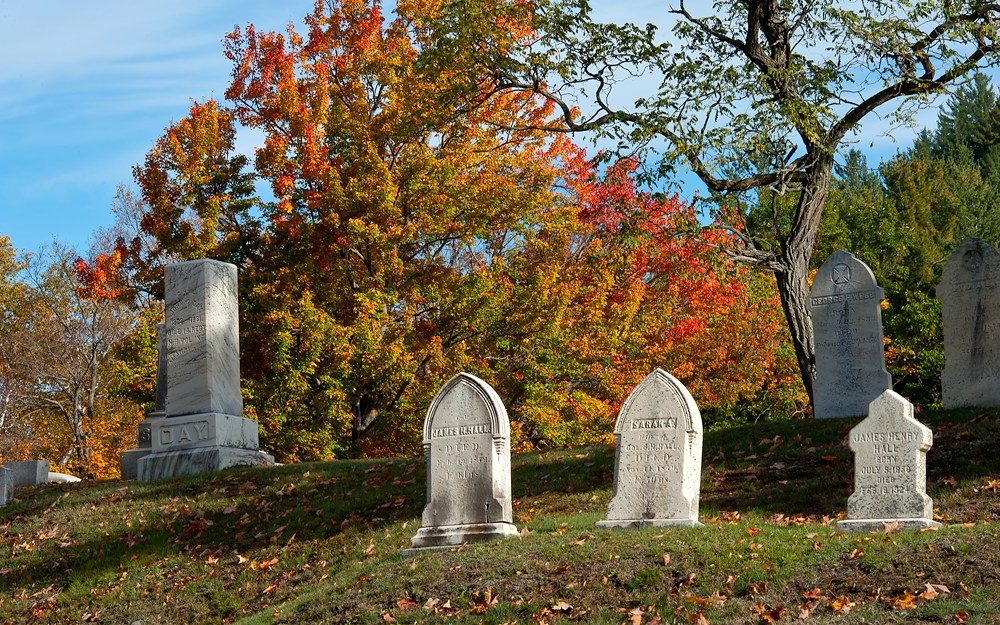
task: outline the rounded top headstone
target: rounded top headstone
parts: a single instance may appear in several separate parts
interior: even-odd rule
[[[510,437],[509,419],[501,399],[492,386],[474,375],[463,372],[451,378],[437,393],[429,406],[424,423],[423,440],[425,445],[430,444],[433,430],[448,427],[469,427],[463,419],[463,413],[484,411],[487,417],[490,433],[494,436]]]

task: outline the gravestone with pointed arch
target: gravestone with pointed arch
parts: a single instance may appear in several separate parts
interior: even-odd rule
[[[936,293],[941,302],[944,334],[945,366],[941,376],[943,406],[947,409],[969,406],[982,407],[1000,406],[1000,252],[986,241],[972,237],[964,240],[946,262]]]
[[[426,414],[423,440],[427,473],[427,495],[422,517],[422,526],[411,540],[413,548],[403,553],[430,548],[443,548],[474,542],[517,536],[518,532],[512,521],[510,450],[510,427],[505,407],[494,389],[481,379],[466,373],[460,373],[447,382],[434,398]]]
[[[869,403],[892,385],[891,375],[886,371],[881,313],[881,303],[884,297],[883,289],[877,285],[874,275],[867,265],[848,252],[841,250],[833,253],[819,269],[814,277],[809,300],[813,326],[816,368],[816,377],[813,385],[815,418],[830,418],[859,416],[867,413]]]
[[[654,369],[630,394],[622,406],[615,426],[616,450],[613,496],[609,504],[606,520],[596,523],[599,528],[631,528],[673,526],[698,527],[703,428],[699,410],[693,398],[681,382],[662,369]]]
[[[926,492],[926,454],[933,444],[932,430],[915,419],[912,403],[891,390],[886,390],[870,404],[868,417],[849,432],[849,445],[855,456],[854,493],[848,498],[848,518],[837,522],[837,530],[846,533],[865,533],[885,530],[887,526],[909,529],[940,527],[939,523],[933,521],[933,502]]]

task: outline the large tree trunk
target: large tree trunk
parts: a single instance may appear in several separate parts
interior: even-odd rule
[[[775,273],[776,283],[792,341],[800,371],[800,375],[811,405],[813,402],[813,382],[815,378],[815,355],[812,326],[812,322],[808,307],[809,288],[808,283],[808,263],[805,267],[793,266]]]
[[[815,148],[813,163],[808,169],[807,182],[801,193],[794,221],[778,263],[780,267],[774,271],[779,295],[787,321],[802,380],[811,404],[813,404],[813,384],[815,377],[815,352],[812,322],[809,306],[809,264],[814,248],[823,206],[828,195],[834,162],[832,151]]]

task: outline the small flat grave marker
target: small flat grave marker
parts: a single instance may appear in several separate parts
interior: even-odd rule
[[[933,502],[926,492],[926,453],[932,447],[933,436],[931,430],[913,417],[913,404],[893,391],[887,390],[870,403],[869,416],[850,431],[849,444],[855,455],[854,493],[848,498],[848,519],[837,522],[838,531],[849,533],[884,531],[886,526],[898,523],[900,529],[939,527],[939,523],[933,521]]]
[[[614,492],[608,507],[607,519],[595,525],[606,528],[631,528],[673,526],[698,527],[703,429],[700,412],[694,400],[682,383],[665,371],[656,369],[637,385],[622,406],[615,427],[616,447]]]

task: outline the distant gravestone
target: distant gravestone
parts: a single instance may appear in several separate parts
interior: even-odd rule
[[[0,467],[0,506],[5,506],[13,497],[13,492],[14,488],[13,481],[13,471],[4,467]]]
[[[870,404],[868,417],[850,431],[849,444],[855,456],[854,492],[848,499],[848,519],[837,522],[838,531],[856,533],[884,530],[887,525],[898,523],[900,529],[939,527],[939,523],[933,521],[933,502],[926,492],[926,453],[932,447],[932,431],[914,418],[912,404],[892,390],[886,390]]]
[[[699,410],[691,395],[681,382],[663,370],[655,369],[633,390],[622,406],[615,426],[616,448],[614,489],[605,520],[597,523],[597,527],[624,528],[672,526],[698,527],[703,429]]]
[[[48,482],[49,468],[50,464],[48,460],[32,460],[28,461],[9,462],[3,466],[12,471],[11,476],[13,487],[32,486]]]
[[[942,373],[943,406],[948,409],[966,406],[987,407],[1000,406],[1000,251],[979,238],[966,238],[947,260],[936,293],[941,302],[944,331],[945,367]]]
[[[137,469],[139,481],[217,471],[234,466],[246,466],[274,462],[272,457],[259,451],[257,423],[242,416],[242,398],[240,394],[237,283],[237,274],[235,265],[212,260],[194,260],[165,266],[166,350],[167,389],[166,396],[166,415],[151,425],[151,454],[138,459]]]
[[[850,253],[842,250],[833,253],[817,272],[814,278],[809,301],[814,333],[816,377],[813,385],[815,418],[831,418],[865,415],[870,401],[892,386],[891,376],[886,370],[880,305],[884,295],[869,267]]]
[[[158,354],[154,409],[137,427],[137,448],[123,451],[120,459],[121,475],[122,479],[136,479],[138,475],[138,460],[152,453],[152,429],[158,420],[165,417],[167,381],[167,359],[165,323],[161,322],[156,325],[157,348]]]
[[[493,388],[485,382],[467,373],[460,373],[447,382],[433,399],[425,418],[423,443],[425,451],[427,472],[427,496],[422,518],[422,526],[411,540],[414,550],[405,550],[404,554],[420,549],[445,547],[519,535],[512,521],[510,470],[510,427],[505,407]]]

